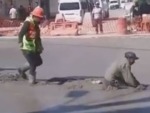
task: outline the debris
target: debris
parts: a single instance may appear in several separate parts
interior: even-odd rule
[[[142,85],[139,85],[136,89],[136,91],[140,91],[147,90],[148,86],[149,85],[140,84]]]
[[[0,74],[0,82],[3,83],[7,82],[20,81],[20,80],[23,81],[23,79],[18,75],[17,74],[15,75],[8,73],[6,74]]]
[[[102,81],[100,80],[94,80],[93,79],[92,84],[102,84]]]

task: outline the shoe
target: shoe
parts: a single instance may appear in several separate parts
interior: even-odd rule
[[[29,74],[28,79],[29,84],[33,85],[36,84],[36,76],[34,75]]]
[[[27,80],[28,79],[26,73],[25,75],[25,71],[24,73],[19,67],[18,71],[19,75],[24,79]]]

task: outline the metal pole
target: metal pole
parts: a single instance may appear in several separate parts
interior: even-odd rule
[[[50,0],[43,0],[44,4],[44,12],[45,10],[46,19],[50,19],[50,8],[49,4]]]

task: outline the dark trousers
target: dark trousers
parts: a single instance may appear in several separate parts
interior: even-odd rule
[[[97,19],[93,20],[95,21],[95,27],[96,33],[98,33],[100,28],[100,32],[104,32],[103,31],[102,19]]]
[[[41,57],[40,54],[41,53],[36,53],[23,50],[24,51],[22,51],[24,56],[28,62],[29,64],[29,72],[31,75],[35,75],[36,71],[36,68],[41,65],[42,65],[43,62]]]

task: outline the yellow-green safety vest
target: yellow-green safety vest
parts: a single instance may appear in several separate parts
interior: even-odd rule
[[[36,46],[35,42],[36,38],[36,34],[35,25],[32,17],[26,17],[28,18],[24,21],[26,21],[30,22],[29,31],[28,29],[27,35],[26,33],[23,37],[23,41],[22,44],[23,44],[21,49],[24,50],[35,52],[36,50]]]

